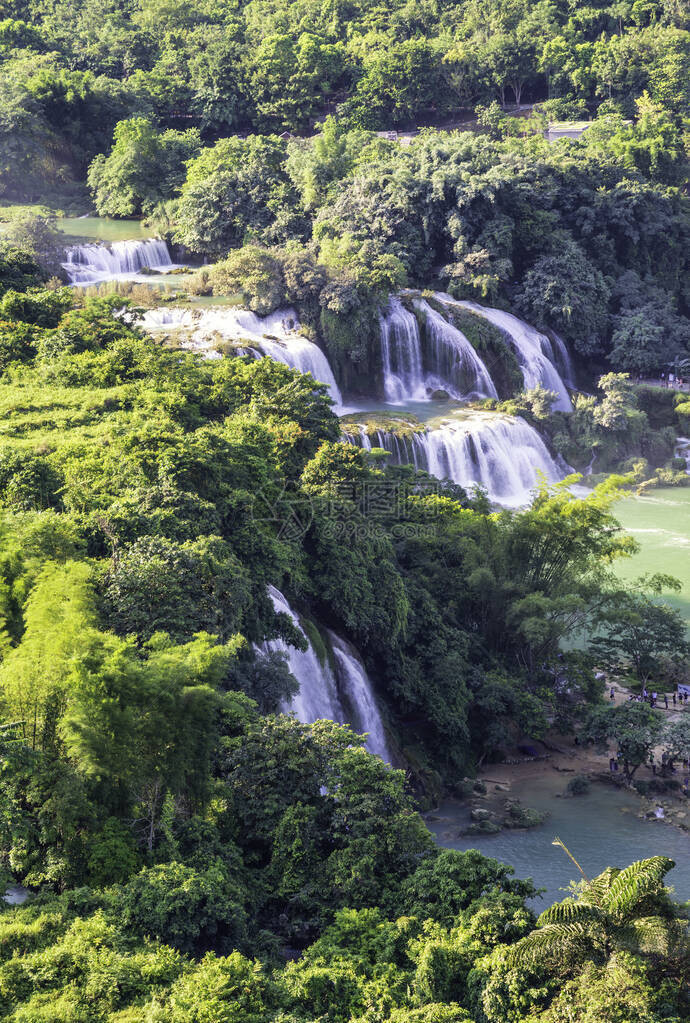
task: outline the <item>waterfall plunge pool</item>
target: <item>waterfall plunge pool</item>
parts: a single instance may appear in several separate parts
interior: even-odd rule
[[[533,900],[532,907],[537,913],[565,897],[569,881],[578,879],[575,868],[561,849],[551,844],[557,835],[571,851],[589,877],[595,876],[609,866],[624,867],[637,860],[657,855],[666,855],[677,863],[667,877],[667,883],[675,889],[675,898],[682,903],[690,898],[690,835],[663,821],[640,820],[637,816],[644,806],[634,793],[593,782],[588,793],[573,798],[560,798],[571,775],[550,771],[536,776],[526,777],[511,786],[510,796],[519,798],[524,806],[550,813],[543,825],[527,830],[505,830],[495,835],[477,835],[459,836],[458,832],[470,825],[469,807],[463,803],[448,801],[426,816],[426,824],[442,847],[462,850],[473,849],[513,866],[516,877],[533,879],[535,885],[546,889],[542,897]]]

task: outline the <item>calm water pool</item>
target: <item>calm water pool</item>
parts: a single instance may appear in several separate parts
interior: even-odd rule
[[[665,595],[668,603],[679,609],[690,626],[690,488],[659,488],[644,496],[633,496],[617,503],[614,510],[616,516],[624,527],[640,544],[641,551],[632,558],[618,562],[617,571],[622,579],[631,580],[648,573],[660,572],[672,575],[680,580],[682,587],[680,594],[671,592]]]
[[[527,831],[506,831],[490,836],[457,837],[457,831],[468,824],[469,817],[467,807],[451,802],[442,804],[433,815],[446,819],[426,822],[441,846],[463,850],[473,848],[514,866],[517,877],[533,878],[535,885],[547,889],[542,898],[535,900],[533,907],[537,912],[565,896],[564,888],[576,877],[576,870],[563,851],[551,844],[556,835],[563,840],[589,877],[595,876],[609,866],[624,867],[637,860],[661,854],[668,856],[677,863],[666,880],[675,890],[675,898],[682,902],[690,899],[690,835],[664,822],[639,820],[636,815],[643,806],[637,796],[605,785],[592,785],[588,795],[565,799],[556,797],[565,790],[568,776],[555,773],[531,778],[519,787],[513,786],[511,797],[517,795],[526,806],[551,812],[543,826]]]
[[[106,218],[92,217],[75,218],[64,217],[57,219],[56,227],[70,238],[85,238],[91,241],[113,242],[134,239],[143,239],[153,237],[155,233],[149,229],[145,228],[139,220],[114,220]]]

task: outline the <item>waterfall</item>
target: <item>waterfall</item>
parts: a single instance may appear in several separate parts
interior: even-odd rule
[[[198,322],[194,310],[177,306],[161,306],[145,310],[137,325],[150,332],[180,329],[191,331],[195,330]]]
[[[520,417],[511,417],[477,412],[462,418],[443,420],[437,428],[400,435],[392,431],[377,431],[375,435],[376,445],[390,452],[393,464],[410,464],[440,479],[449,479],[469,489],[477,485],[484,487],[491,501],[506,506],[514,507],[526,504],[541,474],[550,482],[563,478],[563,473],[536,431]],[[359,432],[343,434],[347,441],[363,447],[364,427]]]
[[[299,334],[300,324],[295,311],[289,308],[276,311],[265,317],[260,317],[247,309],[216,307],[200,310],[186,310],[179,307],[150,310],[145,313],[141,322],[145,329],[152,331],[174,328],[188,330],[195,347],[204,348],[217,336],[232,340],[247,340],[264,355],[304,373],[310,373],[316,381],[326,384],[336,411],[342,410],[342,396],[326,356],[318,345]]]
[[[462,332],[450,324],[424,301],[414,303],[426,317],[426,341],[428,349],[428,364],[436,388],[442,388],[453,392],[453,396],[464,400],[483,397],[498,398],[497,391],[485,366],[472,345]]]
[[[322,719],[351,724],[355,731],[368,733],[366,748],[390,764],[391,759],[381,718],[372,687],[365,668],[353,647],[340,637],[329,631],[328,636],[333,655],[334,669],[326,662],[322,664],[303,630],[295,613],[282,593],[273,586],[268,586],[268,593],[276,611],[287,614],[308,643],[307,651],[301,651],[279,639],[263,643],[263,649],[286,654],[290,671],[299,684],[299,689],[288,705],[281,707],[283,713],[294,713],[303,724]]]
[[[537,432],[520,417],[497,417],[483,421],[451,422],[429,433],[428,470],[431,474],[442,478],[446,476],[463,485],[479,484],[486,489],[490,500],[500,504],[516,506],[526,503],[541,473],[550,481],[559,480],[562,475]]]
[[[554,363],[558,369],[561,376],[568,388],[572,390],[576,389],[575,377],[572,360],[565,341],[555,331],[551,331],[553,342],[553,347],[555,356]]]
[[[140,273],[145,267],[163,272],[176,268],[171,259],[166,243],[159,239],[121,241],[107,244],[92,243],[70,247],[66,251],[66,261],[61,264],[67,275],[71,285],[88,285],[116,279],[136,279],[149,280]]]
[[[346,442],[369,451],[374,447],[382,448],[391,454],[393,463],[398,465],[411,464],[417,469],[428,470],[427,445],[427,433],[420,431],[412,431],[408,434],[399,434],[394,431],[377,430],[369,434],[364,426],[360,426],[356,434],[346,429],[343,433],[343,437]]]
[[[281,639],[268,641],[265,645],[265,649],[283,652],[287,657],[290,671],[299,684],[299,689],[287,706],[280,707],[283,712],[294,712],[298,719],[306,724],[321,719],[330,719],[341,723],[345,721],[344,709],[339,699],[334,675],[328,663],[322,664],[309,642],[306,652],[289,645]],[[268,586],[268,593],[277,612],[287,614],[301,634],[307,639],[298,619],[283,594],[273,586]]]
[[[391,297],[385,314],[380,317],[380,337],[385,400],[391,403],[400,403],[406,400],[426,400],[431,392],[446,389],[454,398],[466,400],[479,397],[497,397],[497,393],[487,369],[468,339],[423,300],[415,300],[414,304],[423,316],[425,324],[422,338],[416,316],[405,308],[398,298]]]
[[[573,411],[567,388],[555,365],[556,357],[551,341],[546,336],[515,316],[502,310],[482,306],[472,301],[457,301],[444,294],[438,294],[438,299],[448,304],[456,305],[469,310],[491,322],[500,329],[514,349],[523,374],[525,388],[530,389],[539,385],[555,393],[557,397],[553,405],[554,410]],[[557,344],[561,358],[565,355],[565,370],[570,373],[570,361],[563,340],[558,337]]]
[[[336,666],[336,674],[343,699],[352,715],[352,724],[356,731],[368,734],[367,748],[386,762],[391,763],[392,759],[371,683],[361,659],[352,646],[340,637],[329,631],[329,636]]]
[[[420,336],[416,317],[403,306],[399,299],[391,296],[386,314],[380,317],[380,329],[384,390],[384,398],[391,403],[399,403],[407,399],[426,400],[427,390],[422,367],[422,358]]]

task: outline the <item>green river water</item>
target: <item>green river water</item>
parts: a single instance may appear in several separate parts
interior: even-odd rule
[[[92,217],[62,217],[57,219],[56,227],[67,236],[67,240],[85,239],[89,241],[113,242],[134,239],[143,239],[152,237],[156,233],[144,227],[140,220],[111,220],[106,218]]]
[[[627,498],[616,505],[615,514],[628,533],[638,541],[641,550],[634,557],[618,563],[617,572],[623,579],[631,580],[648,573],[660,572],[674,576],[681,582],[682,589],[680,593],[669,592],[664,598],[682,613],[690,627],[690,488],[661,488],[651,491],[646,495]]]
[[[534,879],[536,885],[546,889],[543,897],[533,902],[537,912],[564,897],[568,883],[577,878],[575,868],[559,847],[552,846],[556,835],[566,844],[590,878],[610,866],[624,867],[637,860],[657,855],[666,855],[675,861],[676,866],[668,875],[667,883],[675,889],[675,897],[680,901],[690,900],[690,835],[665,822],[641,820],[636,816],[642,806],[636,794],[594,783],[587,794],[572,798],[559,798],[565,789],[569,776],[555,772],[524,781],[524,787],[514,785],[510,796],[517,795],[525,806],[548,812],[550,816],[541,826],[527,831],[506,830],[496,835],[459,837],[458,832],[469,825],[469,812],[466,806],[450,802],[442,804],[427,820],[427,824],[441,846],[463,850],[473,848],[514,866],[517,877]]]

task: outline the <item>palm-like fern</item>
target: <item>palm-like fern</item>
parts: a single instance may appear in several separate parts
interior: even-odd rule
[[[547,965],[564,969],[574,968],[586,961],[604,961],[616,950],[626,950],[645,955],[671,956],[684,948],[687,952],[685,929],[673,915],[664,882],[665,874],[675,865],[669,858],[659,856],[636,862],[622,870],[609,868],[597,877],[583,885],[576,898],[568,898],[548,908],[539,917],[536,930],[516,944],[509,953],[510,961],[517,965]]]

